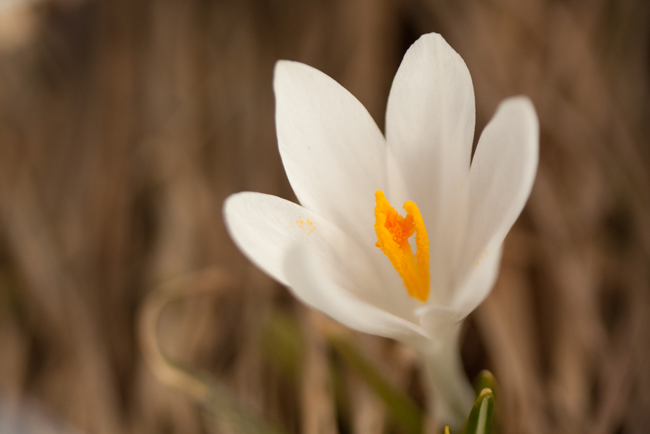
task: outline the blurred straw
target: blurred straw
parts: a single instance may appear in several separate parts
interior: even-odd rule
[[[193,371],[170,360],[161,350],[158,339],[158,321],[165,307],[170,303],[177,300],[206,293],[215,295],[233,286],[235,282],[229,274],[222,269],[212,268],[175,278],[163,283],[150,294],[144,302],[140,315],[139,326],[139,333],[143,354],[150,368],[159,381],[169,387],[177,389],[203,405],[221,421],[238,432],[265,434],[279,434],[283,432],[269,426],[258,418],[239,408],[225,387],[206,374]]]

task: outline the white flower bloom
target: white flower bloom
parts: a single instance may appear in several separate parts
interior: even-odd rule
[[[314,68],[297,62],[279,61],[275,66],[276,123],[280,154],[291,185],[302,206],[274,196],[248,192],[230,196],[223,209],[230,234],[242,251],[263,270],[288,287],[299,299],[353,329],[412,343],[429,361],[444,417],[454,422],[471,408],[471,397],[459,363],[457,343],[458,324],[488,296],[498,272],[503,240],[519,215],[531,191],[538,163],[538,120],[532,104],[525,96],[505,99],[482,134],[470,167],[475,121],[474,94],[470,74],[462,58],[437,34],[426,34],[410,47],[397,73],[388,98],[385,138],[361,103],[335,81]],[[407,219],[395,216],[389,204],[397,208],[409,202]]]

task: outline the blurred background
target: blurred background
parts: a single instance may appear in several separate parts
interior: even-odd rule
[[[334,77],[364,104],[382,129],[389,86],[405,51],[420,34],[437,31],[462,55],[472,75],[477,101],[477,131],[481,131],[502,98],[520,93],[532,97],[541,121],[541,163],[529,205],[506,240],[501,275],[491,297],[465,321],[462,356],[470,379],[486,367],[499,379],[497,426],[500,433],[646,433],[650,424],[650,104],[650,2],[643,0],[39,0],[0,0],[0,432],[5,433],[211,433],[266,432],[262,422],[287,432],[313,434],[418,432],[405,416],[421,414],[428,405],[418,361],[412,350],[394,342],[352,332],[305,308],[243,257],[227,236],[220,209],[228,194],[248,189],[295,199],[281,166],[275,137],[272,68],[278,58],[302,61]],[[259,421],[257,426],[232,424],[238,419]]]

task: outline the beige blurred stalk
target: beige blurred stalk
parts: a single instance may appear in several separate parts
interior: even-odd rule
[[[43,0],[0,0],[0,52],[7,51],[23,46],[31,42],[38,25],[38,17],[35,10],[36,6]]]

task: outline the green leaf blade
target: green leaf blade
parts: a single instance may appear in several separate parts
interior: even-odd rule
[[[470,413],[467,424],[466,434],[491,434],[493,425],[494,405],[494,392],[489,388],[482,389],[477,398]]]

